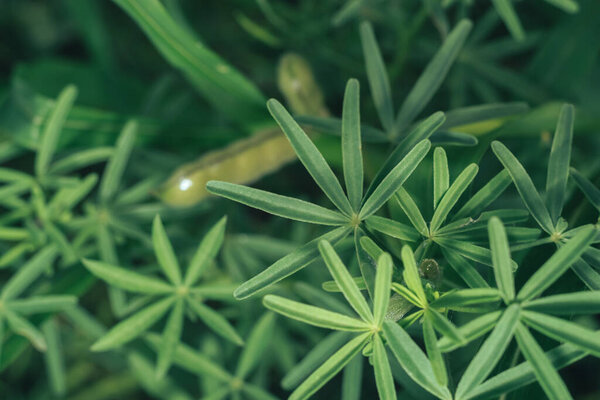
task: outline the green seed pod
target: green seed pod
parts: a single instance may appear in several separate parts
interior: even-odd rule
[[[280,132],[279,128],[272,128],[267,131],[256,134],[249,138],[237,141],[225,148],[208,153],[198,160],[180,167],[159,189],[157,193],[161,200],[170,205],[182,207],[194,205],[208,196],[205,186],[209,180],[219,180],[241,184],[248,184],[271,172],[275,171],[296,158],[295,154],[286,137]]]
[[[441,271],[439,266],[437,262],[433,259],[424,259],[419,266],[419,273],[421,277],[430,281],[437,282],[441,277]]]
[[[311,68],[307,61],[299,55],[294,53],[286,53],[281,58],[278,67],[278,86],[293,113],[302,115],[319,116],[323,117],[330,115],[325,105],[322,91],[315,79]]]

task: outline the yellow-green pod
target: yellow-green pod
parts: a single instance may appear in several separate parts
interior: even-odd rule
[[[280,131],[277,126],[267,131],[256,134],[249,138],[237,141],[225,148],[208,153],[198,160],[180,167],[159,190],[158,196],[166,203],[175,206],[189,206],[194,205],[209,195],[204,186],[210,180],[220,180],[234,183],[247,184],[252,182],[294,160],[296,156],[288,140]]]
[[[321,89],[315,79],[311,68],[309,64],[304,58],[297,54],[293,53],[287,53],[281,57],[278,67],[278,86],[285,98],[288,105],[292,112],[299,115],[322,116],[328,116],[329,114],[324,101],[324,97]]]

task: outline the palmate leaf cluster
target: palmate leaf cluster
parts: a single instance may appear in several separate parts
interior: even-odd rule
[[[567,14],[541,3],[448,1],[238,2],[221,4],[151,0],[115,0],[106,4],[83,1],[39,6],[45,10],[68,11],[70,24],[39,23],[49,34],[22,39],[24,60],[37,52],[58,58],[22,62],[0,87],[0,398],[66,398],[92,400],[117,398],[206,399],[442,399],[593,398],[600,393],[588,376],[600,357],[600,231],[597,147],[597,94],[585,78],[596,72],[597,44],[581,40],[598,31],[588,15],[599,8],[590,1],[547,1]],[[85,51],[86,64],[65,59],[64,53]],[[18,14],[35,16],[27,6],[15,5]],[[523,18],[534,6],[541,16]],[[29,17],[20,19],[30,28],[37,24]],[[73,47],[59,38],[77,38]],[[576,104],[546,103],[555,98]]]

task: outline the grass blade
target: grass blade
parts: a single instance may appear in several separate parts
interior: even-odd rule
[[[333,172],[319,151],[306,134],[287,111],[277,100],[272,99],[267,102],[268,110],[281,128],[293,147],[298,157],[309,173],[317,184],[325,194],[340,211],[349,216],[353,214],[352,208],[339,183]]]
[[[394,128],[394,116],[392,96],[388,75],[371,24],[367,22],[363,22],[360,26],[360,35],[368,80],[371,92],[380,121],[385,130],[389,133],[393,132]]]
[[[516,338],[520,349],[533,368],[535,374],[540,385],[550,400],[566,400],[573,399],[561,378],[542,349],[525,326],[518,324],[516,331]]]
[[[352,207],[355,212],[359,212],[362,199],[363,189],[363,167],[361,143],[359,88],[359,83],[355,78],[348,81],[344,97],[342,120],[342,146],[343,168],[344,176],[348,198]]]
[[[92,345],[91,351],[104,351],[116,348],[134,339],[143,333],[158,321],[171,307],[175,301],[174,297],[169,297],[156,302],[116,325],[107,333]]]
[[[243,340],[229,322],[219,313],[208,307],[199,301],[190,300],[187,303],[196,315],[211,329],[216,333],[235,344],[240,346],[244,344]]]
[[[407,333],[397,324],[391,321],[385,321],[383,325],[383,330],[389,346],[397,360],[410,378],[427,391],[441,399],[448,400],[453,398],[447,388],[440,385],[437,381],[429,359]]]
[[[564,203],[568,180],[572,141],[573,137],[574,113],[574,107],[566,103],[561,109],[556,128],[552,144],[547,173],[546,188],[546,204],[552,220],[555,225],[560,217]]]
[[[385,253],[378,258],[374,295],[373,309],[375,325],[379,327],[381,326],[388,310],[393,268],[392,260],[389,254]]]
[[[511,340],[515,329],[518,324],[520,310],[518,305],[511,305],[506,310],[498,322],[490,335],[484,342],[464,372],[461,379],[458,384],[456,392],[456,399],[462,399],[468,397],[469,392],[475,389],[491,372],[501,357]]]
[[[564,245],[559,249],[533,274],[523,286],[517,295],[517,299],[522,301],[531,299],[541,294],[547,288],[564,274],[569,267],[578,260],[581,255],[592,242],[596,236],[598,231],[594,226],[588,226],[579,232]]]
[[[429,151],[431,144],[428,140],[423,140],[416,145],[389,173],[373,191],[371,195],[365,201],[359,215],[361,219],[365,219],[379,210],[379,208],[385,204],[411,175]]]
[[[191,261],[184,279],[184,284],[189,287],[195,284],[217,255],[222,245],[224,239],[227,220],[227,217],[222,217],[206,234],[202,240]]]
[[[369,323],[373,323],[373,315],[366,301],[352,277],[343,263],[329,242],[321,240],[319,244],[319,249],[322,257],[325,262],[330,273],[350,305],[365,322]]]
[[[348,218],[338,212],[301,200],[290,197],[275,194],[261,190],[231,183],[216,181],[209,181],[206,187],[209,192],[266,212],[281,217],[310,223],[328,225],[342,225],[348,223]]]
[[[132,120],[126,123],[118,138],[113,152],[105,167],[105,171],[102,177],[100,184],[99,194],[101,201],[106,202],[111,201],[117,192],[121,183],[122,177],[134,146],[138,129],[138,125],[136,121]]]
[[[465,168],[448,189],[443,196],[435,210],[430,225],[430,232],[434,232],[438,230],[443,223],[452,209],[455,205],[461,196],[473,180],[478,172],[478,166],[475,164],[471,164]]]
[[[411,123],[424,108],[439,88],[446,76],[463,45],[473,24],[467,20],[461,20],[447,37],[444,43],[427,66],[407,96],[398,113],[396,121],[396,132],[399,132]]]
[[[448,161],[446,153],[442,147],[436,147],[433,154],[433,209],[436,209],[440,200],[449,188],[449,176]]]
[[[522,165],[514,155],[500,142],[494,141],[491,145],[493,151],[510,175],[525,205],[531,214],[538,223],[548,234],[553,234],[554,228],[551,217],[542,199],[536,189],[531,179]]]
[[[165,231],[159,215],[156,215],[153,222],[152,233],[152,240],[155,254],[162,270],[166,277],[175,285],[181,285],[181,270],[170,241]]]
[[[238,299],[243,299],[248,297],[260,290],[279,281],[303,268],[315,259],[318,255],[318,243],[322,240],[327,240],[334,243],[344,238],[351,232],[351,228],[344,227],[340,227],[315,239],[280,259],[263,271],[249,280],[240,285],[234,292],[234,297]]]
[[[304,400],[309,398],[332,378],[360,352],[369,339],[372,333],[364,333],[351,340],[333,355],[315,371],[289,396],[289,400]]]
[[[157,379],[161,379],[165,376],[169,369],[173,360],[175,351],[180,340],[183,327],[184,313],[184,304],[183,299],[179,298],[176,302],[167,320],[159,346],[156,370],[156,375]]]
[[[122,268],[102,262],[83,259],[83,264],[92,274],[103,280],[112,286],[136,293],[155,294],[155,295],[171,293],[174,291],[174,287],[158,279],[150,277]]]
[[[69,85],[61,91],[56,101],[54,108],[49,116],[44,129],[41,135],[41,141],[38,148],[35,161],[35,172],[38,177],[42,177],[47,173],[58,143],[59,138],[68,114],[72,107],[77,96],[77,89],[74,85]]]
[[[373,345],[373,365],[375,376],[377,390],[380,400],[394,400],[397,398],[392,374],[386,351],[382,341],[379,335],[375,334],[372,341]]]
[[[600,357],[600,333],[585,328],[567,320],[530,311],[523,311],[522,314],[523,321],[532,328],[560,342],[565,342],[570,343],[581,350],[591,354],[596,357]]]
[[[514,279],[511,264],[511,259],[508,241],[504,226],[498,217],[492,217],[488,224],[488,232],[489,236],[492,261],[495,279],[505,303],[508,304],[513,300],[515,296]]]

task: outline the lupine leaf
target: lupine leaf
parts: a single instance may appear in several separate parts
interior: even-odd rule
[[[395,198],[402,209],[412,224],[419,233],[423,236],[428,237],[429,235],[429,230],[428,226],[423,217],[418,207],[410,195],[405,189],[401,187],[396,193]]]
[[[374,215],[373,215],[366,219],[365,223],[367,228],[384,233],[384,234],[398,239],[414,242],[416,242],[420,237],[419,233],[412,227],[390,219]]]
[[[152,240],[155,253],[161,268],[166,277],[175,285],[181,285],[181,270],[170,241],[165,231],[159,215],[155,216],[152,229]]]
[[[432,323],[430,309],[425,310],[423,321],[423,337],[427,354],[432,366],[434,374],[438,382],[442,386],[447,386],[448,377],[443,356],[437,344],[437,338]]]
[[[493,151],[510,175],[525,205],[528,209],[533,217],[544,230],[549,234],[553,233],[554,227],[549,213],[542,199],[536,189],[531,179],[522,165],[512,153],[500,142],[494,140],[491,145]]]
[[[241,185],[231,183],[215,181],[209,181],[206,187],[209,192],[269,213],[277,216],[309,223],[329,225],[342,225],[348,222],[348,218],[336,211],[325,208],[309,202],[285,196],[275,194]]]
[[[502,170],[480,189],[454,214],[453,221],[467,217],[475,218],[495,200],[501,195],[511,182],[511,177],[507,170]]]
[[[268,295],[263,298],[263,305],[271,310],[290,318],[312,325],[329,329],[349,331],[365,331],[370,329],[370,326],[361,320],[344,315],[301,303],[281,297],[273,295]]]
[[[373,306],[374,322],[376,326],[381,326],[387,312],[389,303],[393,268],[392,260],[389,254],[385,253],[377,259],[377,267],[374,298]]]
[[[523,29],[520,21],[516,13],[512,4],[511,0],[492,0],[493,4],[512,36],[517,40],[521,41],[525,39],[525,33]]]
[[[600,191],[597,187],[579,172],[573,168],[570,168],[570,173],[573,178],[575,182],[593,206],[600,212]]]
[[[433,156],[433,209],[436,209],[437,206],[442,197],[449,188],[449,176],[448,161],[446,153],[442,147],[436,147]]]
[[[184,284],[187,286],[194,285],[217,255],[223,243],[227,218],[223,217],[206,233],[194,255],[186,272],[184,280]]]
[[[571,153],[571,145],[573,136],[574,114],[574,106],[565,103],[562,108],[560,113],[555,132],[548,164],[546,186],[546,204],[552,220],[555,225],[560,217],[564,203],[567,183],[569,175],[569,169]]]
[[[386,351],[382,341],[379,335],[375,334],[373,337],[373,368],[374,368],[377,391],[381,400],[396,400],[396,393],[391,370]]]
[[[458,328],[467,343],[472,341],[488,332],[494,328],[497,322],[502,315],[501,311],[497,311],[485,314],[466,323],[459,328]],[[461,346],[461,344],[447,337],[442,337],[438,342],[441,352],[447,352],[451,351]]]
[[[45,295],[43,296],[33,296],[23,299],[17,299],[6,302],[8,307],[12,310],[22,315],[25,315],[41,313],[49,313],[61,311],[77,304],[77,297],[66,295]]]
[[[600,313],[600,297],[595,291],[586,291],[584,292],[576,292],[543,297],[526,303],[524,307],[529,310],[552,314],[596,314]]]
[[[108,162],[101,180],[99,193],[101,201],[106,202],[112,200],[117,192],[121,183],[122,177],[134,145],[138,129],[138,125],[136,121],[132,120],[125,125],[115,145],[115,149]]]
[[[7,321],[8,325],[12,331],[19,335],[23,336],[28,339],[37,350],[42,352],[47,350],[47,344],[43,334],[39,329],[27,320],[18,314],[4,308],[3,314]]]
[[[404,267],[403,277],[405,282],[409,289],[415,293],[422,304],[426,306],[428,304],[427,300],[421,281],[415,260],[414,255],[411,249],[408,245],[404,245],[401,251],[401,256]]]
[[[531,365],[540,385],[550,400],[564,400],[573,399],[561,378],[542,349],[524,325],[518,324],[516,330],[516,338],[520,349],[525,357]]]
[[[508,304],[514,299],[515,295],[513,272],[511,265],[511,260],[510,251],[505,229],[500,219],[494,217],[489,220],[488,227],[491,253],[495,279],[499,289],[506,304]]]
[[[539,295],[554,282],[561,277],[564,272],[577,260],[594,239],[597,233],[597,229],[593,226],[589,226],[580,231],[576,236],[572,238],[549,258],[528,280],[523,286],[517,295],[517,299],[522,300],[529,300]]]
[[[289,400],[304,400],[309,398],[342,369],[345,365],[349,363],[353,358],[364,346],[372,333],[364,333],[351,340],[333,355],[316,370],[301,384],[294,391],[289,397]]]
[[[47,246],[40,251],[15,273],[4,285],[0,294],[0,298],[4,301],[12,299],[17,297],[34,281],[38,278],[43,271],[51,268],[53,262],[57,255],[57,249],[53,246]]]
[[[159,347],[156,371],[156,375],[158,379],[163,378],[169,369],[175,354],[175,350],[180,340],[183,328],[184,314],[184,301],[180,297],[176,302],[167,320],[163,333]]]
[[[365,299],[356,285],[352,277],[329,242],[322,240],[319,244],[320,253],[326,264],[330,273],[340,288],[344,296],[352,307],[365,322],[373,322],[373,315]]]
[[[352,215],[352,208],[337,179],[329,166],[317,148],[310,140],[306,134],[278,101],[272,99],[267,102],[267,106],[272,116],[277,122],[291,143],[298,157],[317,184],[336,207],[346,215]]]
[[[172,286],[158,279],[150,277],[122,268],[98,261],[87,260],[83,260],[84,266],[96,276],[113,286],[129,291],[138,293],[155,294],[164,294],[171,293],[175,290]]]
[[[352,207],[355,212],[359,212],[362,199],[363,189],[363,167],[361,141],[359,97],[359,84],[357,80],[351,78],[346,87],[346,91],[344,96],[342,130],[342,146],[343,168],[344,176],[348,198]]]
[[[240,355],[236,369],[235,376],[239,378],[244,379],[256,366],[263,356],[265,351],[269,345],[273,336],[272,332],[274,330],[276,318],[275,319],[275,314],[269,312],[264,314],[258,321],[251,330],[241,355]]]
[[[219,313],[206,306],[198,301],[188,300],[187,304],[200,319],[212,330],[224,338],[238,345],[243,345],[244,341],[229,322]]]

